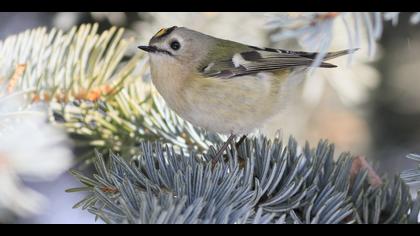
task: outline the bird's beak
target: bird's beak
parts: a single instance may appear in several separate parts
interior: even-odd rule
[[[157,47],[153,46],[138,46],[138,48],[147,52],[151,52],[152,53],[157,51]]]

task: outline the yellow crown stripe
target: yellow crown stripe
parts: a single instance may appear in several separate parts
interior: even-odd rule
[[[164,35],[167,30],[166,28],[163,28],[161,29],[156,33],[154,37],[159,37],[163,35],[163,33]]]

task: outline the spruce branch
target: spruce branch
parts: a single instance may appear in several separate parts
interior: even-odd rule
[[[165,105],[162,99],[155,94],[151,93],[147,97],[143,98],[138,94],[136,88],[139,84],[134,84],[122,90],[112,98],[105,101],[100,100],[95,102],[87,101],[79,101],[63,105],[53,110],[55,119],[65,126],[75,141],[78,148],[81,152],[80,160],[90,162],[94,156],[93,151],[95,148],[103,153],[109,150],[128,157],[138,153],[140,143],[144,141],[153,141],[158,140],[164,143],[169,143],[177,145],[177,151],[183,149],[188,152],[190,150],[202,151],[207,149],[210,145],[221,143],[223,139],[219,135],[206,132],[202,129],[194,127],[189,123],[185,121],[178,116]]]
[[[406,184],[410,186],[413,191],[413,195],[416,195],[417,199],[413,206],[414,211],[420,211],[420,191],[419,187],[420,179],[420,164],[418,164],[416,168],[403,171],[400,175],[400,178],[402,178]],[[419,163],[420,163],[420,155],[418,154],[410,154],[406,157]],[[411,217],[410,222],[414,222],[418,219],[418,215],[413,214]]]
[[[52,28],[48,33],[46,28],[29,30],[0,42],[0,93],[10,93],[15,92],[24,93],[31,103],[45,103],[49,105],[50,120],[53,124],[64,126],[75,142],[79,160],[88,163],[94,158],[93,150],[96,148],[103,152],[110,150],[129,157],[138,151],[139,142],[147,140],[159,140],[177,145],[181,148],[191,148],[201,151],[207,149],[210,145],[222,141],[218,135],[207,133],[184,121],[166,107],[162,99],[152,92],[151,84],[146,82],[150,77],[147,60],[143,53],[139,53],[126,60],[125,56],[134,38],[123,39],[124,30],[113,27],[99,34],[97,24],[88,24],[73,28],[67,33]]]
[[[416,184],[420,183],[420,164],[418,164],[417,168],[413,169],[406,170],[401,173],[400,177],[406,181],[408,185],[409,184]],[[418,154],[410,154],[406,157],[408,158],[415,161],[420,163],[420,155]]]
[[[296,38],[301,46],[308,50],[319,51],[320,53],[315,64],[319,63],[329,48],[334,37],[333,30],[334,24],[338,23],[343,25],[346,30],[348,41],[348,49],[360,48],[361,40],[367,39],[368,53],[372,58],[376,51],[376,41],[380,39],[382,35],[385,21],[391,21],[393,25],[398,24],[399,16],[399,12],[307,12],[305,13],[277,13],[271,14],[266,23],[266,28],[272,31],[271,40],[277,42],[289,38]],[[410,19],[410,24],[416,24],[420,22],[420,13],[414,12]]]
[[[45,101],[66,102],[77,99],[96,100],[101,96],[113,95],[120,88],[119,84],[133,76],[133,71],[141,56],[137,54],[128,62],[121,65],[123,57],[128,47],[134,38],[126,39],[122,38],[124,30],[114,27],[100,34],[97,33],[98,25],[87,24],[72,28],[68,34],[53,28],[48,33],[46,28],[40,28],[32,30],[28,30],[23,33],[9,37],[0,43],[0,52],[2,56],[0,60],[1,67],[0,72],[1,77],[0,84],[7,85],[9,90],[26,91],[34,91],[31,95],[34,101]],[[24,68],[19,77],[15,74]]]
[[[389,181],[384,179],[382,185],[374,186],[369,183],[368,170],[361,170],[351,178],[353,158],[349,153],[342,153],[337,161],[334,161],[334,146],[322,140],[315,149],[311,149],[307,143],[300,153],[296,141],[291,137],[286,145],[278,139],[272,141],[262,137],[247,139],[238,149],[234,147],[228,151],[224,161],[219,161],[213,169],[210,159],[215,155],[212,149],[201,156],[192,151],[189,155],[175,152],[172,145],[163,146],[158,142],[141,144],[141,152],[128,160],[112,153],[106,162],[99,152],[95,161],[96,173],[92,178],[86,177],[76,171],[72,172],[84,186],[71,191],[85,190],[90,194],[75,206],[85,208],[108,223],[408,223],[418,211],[412,207],[414,202],[411,198],[407,187],[398,176]]]

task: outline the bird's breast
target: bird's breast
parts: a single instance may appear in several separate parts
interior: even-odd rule
[[[152,78],[154,84],[156,88],[170,108],[176,112],[179,116],[196,126],[204,128],[210,131],[227,134],[231,133],[240,134],[247,133],[261,125],[268,118],[280,111],[282,100],[282,85],[284,78],[269,73],[256,76],[249,76],[237,77],[229,79],[213,78],[206,78],[194,73],[187,73],[188,69],[184,68],[171,68],[167,67],[157,68],[151,66]]]
[[[155,87],[159,93],[164,99],[168,106],[182,117],[182,114],[185,113],[188,108],[186,107],[188,103],[186,102],[183,90],[185,90],[185,82],[188,76],[184,67],[184,71],[183,69],[177,66],[164,66],[158,67],[153,65],[160,65],[158,59],[154,59],[156,60],[151,62],[151,67],[152,81]]]

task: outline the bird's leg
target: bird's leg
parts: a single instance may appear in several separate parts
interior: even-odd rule
[[[236,144],[236,148],[238,155],[238,161],[240,166],[243,167],[245,166],[245,160],[246,158],[240,156],[239,150],[240,146],[245,140],[247,136],[245,135],[244,134]]]
[[[224,152],[228,147],[231,142],[236,138],[236,135],[232,134],[230,136],[220,149],[218,151],[216,155],[213,159],[212,161],[213,165],[214,166],[219,160],[221,156],[222,156]]]
[[[244,134],[236,144],[236,149],[239,149],[240,145],[244,142],[247,136],[245,135]]]

